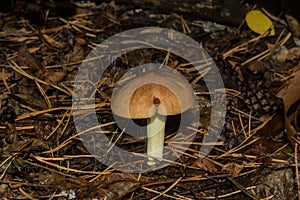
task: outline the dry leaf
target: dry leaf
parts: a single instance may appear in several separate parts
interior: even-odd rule
[[[284,63],[287,59],[289,55],[289,50],[284,46],[279,46],[277,47],[270,52],[272,52],[271,59],[277,63]]]
[[[72,51],[68,54],[63,57],[64,62],[66,63],[70,63],[75,62],[82,61],[84,60],[86,56],[86,52],[84,50],[83,45],[80,45],[85,41],[79,40],[78,41],[75,37],[75,44],[73,48],[73,51]]]
[[[214,164],[212,162],[205,158],[200,158],[196,160],[192,165],[193,167],[197,167],[203,170],[211,173],[214,174],[218,171]]]
[[[275,30],[273,24],[269,18],[263,13],[259,10],[252,10],[248,12],[246,16],[246,22],[249,28],[256,33],[261,34],[259,35],[265,34],[269,32],[270,33],[266,35],[273,36],[275,35]]]
[[[29,105],[34,108],[45,109],[49,108],[48,107],[45,101],[42,97],[36,95],[28,94],[12,94],[13,97],[20,100],[23,103],[27,105]]]
[[[39,74],[45,74],[47,71],[43,65],[38,61],[37,60],[34,56],[31,55],[26,45],[24,45],[20,47],[18,51],[18,64],[21,66],[28,66],[31,73],[39,72]]]
[[[96,186],[92,184],[87,186],[88,187],[81,187],[79,193],[75,196],[79,199],[96,199],[115,200],[119,200],[123,199],[126,195],[133,192],[140,187],[140,183],[135,181],[119,181],[121,182],[117,182],[106,185],[102,185]]]
[[[295,199],[295,191],[293,190],[295,182],[294,179],[295,175],[292,168],[279,168],[279,169],[273,170],[265,170],[261,173],[265,175],[261,175],[256,177],[259,178],[255,181],[257,182],[256,187],[254,190],[257,196],[264,197],[269,196],[267,197],[273,196],[273,198],[258,198],[261,199],[267,199],[278,200],[291,199],[289,200]]]
[[[291,60],[292,61],[300,58],[300,47],[294,47],[288,50],[287,60]]]
[[[299,46],[300,46],[300,25],[297,19],[296,20],[293,16],[287,15],[285,15],[286,18],[288,22],[289,28],[293,35],[293,39],[296,45]]]
[[[289,15],[286,14],[285,16],[287,20],[289,27],[293,35],[293,36],[298,37],[300,37],[300,25],[297,19],[296,20],[293,16]]]
[[[250,146],[251,147],[242,154],[247,155],[252,155],[257,157],[255,161],[257,162],[264,163],[271,163],[271,159],[269,155],[268,157],[268,152],[273,152],[275,151],[273,147],[277,148],[275,147],[277,146],[273,144],[275,143],[279,143],[272,140],[259,140]],[[269,134],[271,132],[269,132],[265,134]]]
[[[253,61],[248,64],[243,68],[245,68],[249,70],[253,73],[255,74],[258,73],[265,73],[268,69],[269,71],[269,66],[266,62],[262,61],[254,60],[256,61]],[[244,71],[243,73],[245,73]]]
[[[233,177],[235,177],[239,176],[240,172],[244,169],[245,165],[245,163],[244,163],[241,165],[238,164],[234,162],[230,162],[232,163],[226,163],[228,164],[224,165],[221,171],[223,172],[227,172],[231,173]]]
[[[292,138],[297,134],[297,130],[295,129],[294,124],[298,122],[295,120],[297,116],[295,115],[297,114],[296,109],[299,103],[300,97],[300,71],[299,71],[294,74],[294,77],[289,80],[288,80],[278,93],[276,97],[282,98],[284,107],[285,119],[285,127],[287,135],[288,138],[291,143],[294,144],[294,140]]]
[[[261,74],[263,75],[267,72],[269,71],[270,67],[266,62],[262,61],[255,60],[243,66],[238,70],[237,71],[239,75],[240,76],[238,76],[241,81],[248,81],[252,79],[257,79],[256,76],[257,74]]]
[[[272,51],[271,60],[274,61],[276,63],[282,64],[283,63],[287,60],[290,61],[294,61],[298,59],[300,59],[300,48],[298,47],[293,47],[289,49],[288,49],[284,46],[277,46],[270,44],[267,45],[270,51],[271,53]]]
[[[43,39],[52,47],[57,49],[61,49],[66,47],[66,46],[59,42],[54,39],[46,34],[42,34]]]
[[[139,182],[149,182],[149,178],[144,176],[142,176],[139,178],[137,174],[135,174],[124,172],[114,172],[116,173],[107,174],[100,176],[96,181],[108,183],[107,182],[125,181],[137,181],[139,179]]]
[[[28,66],[31,73],[32,74],[42,80],[46,81],[48,83],[58,84],[66,75],[66,70],[62,70],[58,72],[52,72],[47,70],[42,63],[38,61],[35,57],[31,55],[28,49],[25,45],[24,45],[19,48],[18,55],[18,64],[21,66]],[[42,85],[42,87],[46,92],[49,88],[49,86]],[[47,34],[43,34],[44,37]]]
[[[49,83],[57,84],[60,83],[62,79],[66,76],[67,72],[64,70],[57,72],[50,72],[48,73],[46,78],[44,79]]]
[[[32,33],[32,31],[27,31],[24,27],[19,29],[18,27],[18,29],[11,27],[7,27],[5,25],[3,31],[0,32],[0,34],[2,37],[7,36],[21,36],[28,35]]]
[[[260,157],[258,156],[263,156],[267,154],[267,147],[262,145],[261,143],[257,143],[259,144],[255,144],[251,146],[251,148],[245,151],[244,154],[257,156]]]

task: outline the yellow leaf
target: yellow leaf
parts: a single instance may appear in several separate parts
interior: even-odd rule
[[[275,35],[275,30],[273,24],[269,18],[259,10],[251,10],[253,11],[249,11],[246,16],[246,22],[249,28],[256,33],[261,34],[263,34],[270,33],[266,35],[273,36]]]

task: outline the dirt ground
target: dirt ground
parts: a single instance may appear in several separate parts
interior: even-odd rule
[[[92,2],[60,3],[44,1],[35,2],[25,1],[7,2],[0,11],[0,92],[0,199],[101,199],[105,200],[128,199],[297,199],[300,185],[298,171],[298,147],[300,84],[299,62],[300,58],[300,48],[296,45],[298,25],[292,24],[284,15],[276,16],[258,6],[272,21],[275,31],[274,36],[262,36],[251,30],[243,20],[236,26],[224,23],[220,24],[202,19],[188,19],[177,13],[163,13],[127,4],[111,2]],[[116,124],[111,109],[111,96],[118,80],[129,70],[146,63],[155,63],[164,64],[180,72],[192,86],[200,107],[200,118],[195,137],[183,151],[184,142],[179,140],[173,144],[173,152],[177,159],[168,163],[165,167],[143,173],[126,172],[114,168],[114,164],[108,165],[103,155],[93,154],[90,149],[100,148],[107,140],[112,145],[133,153],[145,153],[146,139],[125,134]],[[211,100],[211,92],[206,85],[207,81],[214,81],[214,75],[203,80],[207,69],[200,65],[198,70],[182,57],[158,48],[140,49],[128,52],[115,60],[104,72],[97,83],[93,83],[88,87],[76,79],[79,70],[90,69],[86,63],[88,58],[92,59],[102,55],[89,56],[94,48],[101,47],[100,43],[116,34],[129,30],[144,27],[159,27],[177,31],[191,37],[203,47],[213,60],[223,79],[226,95]],[[224,126],[215,128],[222,132],[207,156],[199,158],[199,151],[206,137],[211,117],[213,101],[217,101],[225,97],[227,111]],[[102,133],[109,140],[87,138],[91,140],[85,143],[80,135],[95,132],[96,126],[89,130],[89,118],[84,118],[93,109],[95,111]],[[77,110],[72,109],[72,103],[76,102],[75,92],[79,87],[83,92],[95,94],[92,104],[85,106],[81,104]],[[180,115],[167,117],[165,144],[168,144],[178,129]],[[76,126],[75,116],[83,116],[85,125],[80,132]],[[136,123],[145,125],[145,120],[137,120]],[[254,5],[249,5],[249,11]]]

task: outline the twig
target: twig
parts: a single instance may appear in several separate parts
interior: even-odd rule
[[[69,112],[69,111],[68,109],[62,117],[61,120],[60,119],[58,124],[54,129],[46,138],[47,141],[58,129],[63,122],[65,117],[66,117]]]
[[[243,186],[238,183],[232,179],[233,178],[228,177],[228,180],[232,183],[238,188],[245,194],[249,197],[256,200],[260,199],[258,196],[253,193],[249,191]]]
[[[184,178],[186,179],[181,179],[180,182],[186,182],[197,181],[201,181],[208,180],[208,178],[207,177],[197,176],[193,176],[195,177]],[[172,183],[175,181],[173,180],[166,180],[164,181],[154,182],[142,185],[142,187],[147,187],[157,185],[162,185]]]
[[[245,48],[244,46],[250,45],[249,44],[257,41],[261,39],[262,38],[261,34],[260,36],[254,38],[235,47],[232,49],[231,49],[223,54],[223,59],[225,59],[229,56],[235,53],[243,50],[247,50],[246,46]]]
[[[90,171],[85,171],[69,168],[58,165],[47,161],[46,162],[47,158],[45,159],[42,157],[31,154],[30,156],[33,158],[34,158],[42,163],[46,164],[61,170],[71,171],[73,172],[87,174],[92,174],[97,175],[104,174],[108,174],[111,172],[104,172],[106,173],[102,172]]]
[[[69,115],[64,126],[62,130],[59,134],[56,140],[57,141],[59,141],[59,139],[65,131],[67,128],[69,124],[71,117],[71,115]]]
[[[227,156],[244,148],[256,142],[256,141],[262,139],[260,138],[256,138],[253,140],[247,143],[245,143],[249,140],[248,139],[252,137],[255,133],[252,134],[247,138],[240,143],[239,145],[234,148],[233,148],[221,155],[218,157],[221,158]]]
[[[70,96],[72,95],[67,91],[51,83],[46,82],[31,75],[26,72],[20,67],[17,64],[17,63],[12,60],[7,60],[11,68],[15,70],[15,71],[28,78],[32,80],[48,86],[50,86]]]
[[[1,168],[6,162],[10,161],[9,162],[3,171],[3,172],[0,177],[0,180],[2,180],[2,179],[6,173],[7,171],[10,167],[15,158],[15,156],[18,154],[15,154],[10,156],[1,163],[0,166]]]
[[[287,26],[287,23],[283,20],[275,16],[268,12],[265,8],[261,8],[264,13],[271,19],[274,21],[275,21],[282,24],[282,25]]]
[[[216,196],[211,197],[213,196],[210,197],[200,197],[203,199],[217,199],[215,198],[219,199],[229,197],[235,194],[241,193],[243,191],[241,190],[237,190],[235,191],[227,194]],[[247,190],[256,188],[256,186],[251,186],[246,188]]]
[[[168,188],[163,192],[157,196],[151,199],[152,200],[154,200],[158,198],[163,195],[169,191],[178,184],[178,182],[183,178],[181,177],[176,181]]]
[[[11,92],[10,87],[8,86],[5,75],[5,71],[3,67],[2,72],[2,79],[5,87],[10,94]]]
[[[63,142],[57,147],[54,149],[49,150],[41,153],[44,153],[42,154],[52,153],[57,151],[65,146],[71,142],[72,140],[73,139],[83,134],[93,130],[96,129],[100,128],[114,124],[115,124],[114,120],[113,122],[109,122],[104,124],[97,125],[99,126],[92,127],[83,131],[72,136],[67,139]]]
[[[34,198],[22,189],[22,187],[19,187],[19,191],[27,198],[31,200],[38,200]]]
[[[141,188],[143,189],[157,194],[161,194],[161,193],[155,190],[149,188],[143,187]],[[163,196],[173,199],[177,199],[175,200],[179,199],[177,197],[173,197],[173,196],[167,194],[163,194]],[[185,198],[188,200],[192,200],[193,199]]]
[[[22,160],[22,162],[23,162],[30,165],[40,168],[47,170],[53,173],[54,173],[67,177],[72,178],[76,178],[76,177],[69,174],[64,173],[60,171],[57,171],[53,169],[46,166],[43,166],[37,163],[34,163],[27,160]],[[24,184],[26,183],[21,183]]]
[[[46,103],[49,109],[50,108],[52,107],[52,106],[50,101],[45,91],[36,80],[35,82],[38,88]]]
[[[67,110],[67,111],[72,109],[71,105],[70,107],[58,107],[45,110],[30,112],[32,113],[25,114],[17,117],[16,121],[22,120],[28,118],[43,114],[56,111],[60,111]],[[107,103],[98,103],[100,104],[95,104],[82,106],[78,106],[81,110],[78,111],[78,114],[77,112],[73,112],[73,115],[80,114],[81,114],[91,111],[88,109],[95,109],[101,107],[107,106],[111,104]]]

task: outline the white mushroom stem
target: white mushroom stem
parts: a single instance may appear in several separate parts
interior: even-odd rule
[[[147,155],[149,156],[147,164],[150,165],[155,165],[155,159],[161,160],[163,157],[164,138],[165,124],[166,120],[166,116],[158,115],[160,114],[155,114],[154,116],[149,119],[148,118],[147,129],[148,140],[147,145]]]

